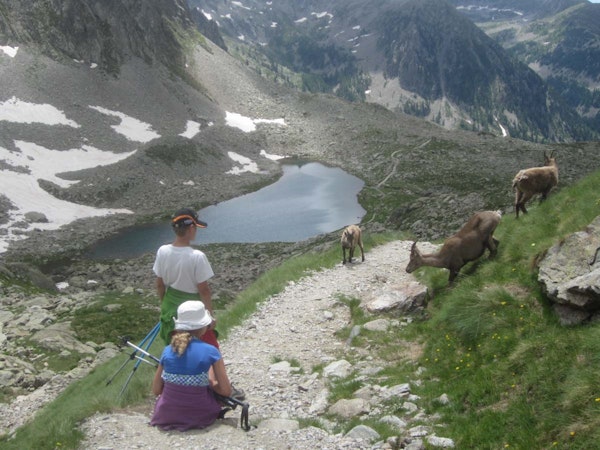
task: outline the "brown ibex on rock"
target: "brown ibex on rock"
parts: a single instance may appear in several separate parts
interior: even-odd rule
[[[349,255],[348,262],[351,262],[354,255],[355,246],[359,245],[361,251],[362,261],[365,261],[364,252],[360,227],[356,225],[350,225],[343,230],[341,239],[341,243],[343,254],[343,264],[347,263],[346,262],[346,249],[349,249]]]
[[[431,266],[449,269],[449,283],[453,282],[462,267],[467,263],[475,260],[482,256],[486,248],[490,251],[490,258],[496,254],[499,241],[493,238],[493,234],[501,218],[501,211],[482,211],[474,214],[468,221],[457,233],[445,240],[443,246],[437,253],[425,254],[421,253],[414,242],[411,248],[410,259],[405,271],[410,273],[422,266]]]
[[[516,218],[519,218],[519,212],[528,213],[525,205],[534,195],[541,194],[540,202],[546,199],[552,188],[558,184],[558,167],[552,151],[549,157],[544,153],[544,167],[535,167],[522,170],[517,173],[513,180],[512,186],[515,191],[515,206]]]

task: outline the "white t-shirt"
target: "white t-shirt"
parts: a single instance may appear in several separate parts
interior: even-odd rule
[[[205,254],[201,251],[188,246],[186,247],[177,247],[170,244],[162,246],[158,249],[153,269],[156,276],[162,278],[166,286],[188,293],[198,293],[197,285],[213,277],[214,273],[210,264]]]

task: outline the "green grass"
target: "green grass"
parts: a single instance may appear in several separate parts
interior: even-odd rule
[[[354,375],[331,385],[331,400],[351,398],[355,390],[370,382],[391,386],[419,378],[423,383],[411,385],[411,392],[420,396],[419,404],[429,414],[439,414],[444,427],[436,430],[436,434],[454,439],[457,449],[594,449],[600,441],[600,323],[571,327],[560,327],[541,292],[534,265],[548,249],[571,233],[585,228],[600,212],[600,175],[599,171],[571,187],[552,194],[543,205],[531,204],[530,213],[516,220],[513,214],[506,215],[494,235],[500,240],[498,255],[491,260],[486,257],[465,267],[452,287],[447,287],[447,270],[424,267],[414,274],[428,285],[432,294],[425,320],[416,320],[392,333],[361,332],[353,341],[353,346],[368,348],[368,353],[387,365],[375,380],[356,379]],[[109,386],[105,384],[124,361],[123,355],[96,369],[84,379],[71,385],[56,401],[42,409],[34,421],[19,429],[14,439],[0,441],[0,447],[8,449],[34,448],[39,449],[76,448],[81,438],[76,424],[97,411],[109,411],[148,400],[152,369],[142,366],[121,398],[119,392],[127,375],[121,372]],[[217,316],[222,339],[254,311],[259,303],[282,290],[289,281],[340,262],[340,249],[335,246],[329,250],[299,255],[263,275],[229,307]],[[352,322],[338,337],[345,341],[353,325],[364,323],[368,318],[354,299],[339,298],[351,310]],[[400,237],[388,234],[366,236],[365,249]],[[384,439],[395,434],[391,428],[370,417],[365,423],[378,431]],[[401,407],[392,400],[379,405],[386,414],[401,414]],[[349,420],[338,423],[339,430],[347,430],[361,421]],[[444,393],[451,402],[445,406],[436,400]],[[424,369],[420,375],[415,374],[418,367]],[[321,371],[323,366],[316,366],[313,371]]]
[[[431,320],[416,325],[421,336],[426,336],[422,362],[429,380],[440,379],[444,383],[424,383],[418,394],[430,400],[430,413],[439,412],[448,426],[443,432],[455,439],[458,448],[496,449],[501,448],[535,449],[556,448],[583,449],[594,448],[600,440],[600,385],[596,379],[600,370],[600,324],[572,327],[561,327],[541,294],[534,265],[548,249],[569,234],[584,228],[599,214],[600,173],[596,173],[574,186],[550,197],[548,201],[539,206],[532,204],[529,214],[517,219],[512,214],[504,217],[495,235],[501,241],[498,256],[493,260],[484,260],[465,270],[470,275],[462,275],[456,285],[450,288],[436,270],[428,268],[421,271],[421,276],[437,294],[430,305]],[[441,406],[432,401],[444,393],[448,394],[453,401],[450,406]]]

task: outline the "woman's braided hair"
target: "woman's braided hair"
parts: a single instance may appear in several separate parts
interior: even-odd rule
[[[191,333],[187,331],[179,331],[174,333],[173,334],[171,340],[171,346],[174,352],[176,352],[179,356],[183,355],[192,339]]]

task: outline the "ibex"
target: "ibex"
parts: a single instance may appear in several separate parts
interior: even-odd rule
[[[541,194],[540,202],[546,199],[552,188],[558,184],[558,167],[552,151],[549,157],[544,152],[544,166],[525,169],[518,172],[513,180],[512,186],[515,191],[515,206],[516,218],[519,218],[519,212],[528,213],[525,205],[534,195]]]
[[[425,254],[420,253],[415,241],[411,247],[410,260],[406,268],[406,272],[410,273],[422,266],[431,266],[449,269],[449,285],[453,282],[462,267],[468,262],[473,261],[482,256],[486,248],[490,251],[490,258],[496,254],[499,241],[493,238],[493,234],[501,218],[501,211],[482,211],[474,214],[468,221],[457,233],[445,240],[443,246],[437,253]]]
[[[347,263],[346,262],[346,249],[349,249],[349,255],[348,262],[351,262],[354,255],[355,246],[359,245],[361,251],[362,261],[365,261],[364,252],[360,227],[356,225],[350,225],[343,230],[341,239],[341,243],[343,254],[343,264]]]

